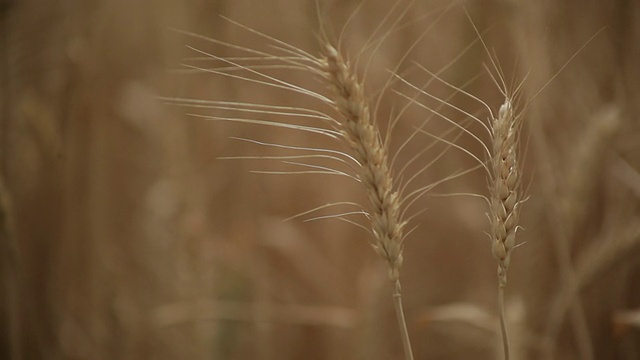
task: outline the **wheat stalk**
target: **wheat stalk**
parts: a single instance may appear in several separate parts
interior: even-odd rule
[[[401,333],[406,359],[413,359],[413,355],[402,304],[400,280],[399,276],[402,263],[403,232],[406,222],[401,216],[401,202],[399,194],[394,188],[394,181],[390,171],[388,151],[382,142],[380,132],[372,117],[362,86],[348,64],[332,44],[324,42],[322,68],[324,76],[334,93],[334,107],[342,116],[340,131],[350,147],[355,153],[354,157],[359,162],[358,178],[367,191],[370,207],[371,229],[376,241],[372,245],[376,252],[387,262],[389,270],[389,278],[394,285],[394,303]]]
[[[521,177],[518,161],[519,125],[510,99],[506,98],[496,117],[492,121],[492,134],[493,152],[491,160],[490,205],[489,217],[491,225],[492,252],[498,263],[498,298],[505,359],[509,359],[509,344],[504,307],[504,293],[507,283],[507,273],[510,262],[511,254],[514,249],[520,209],[520,204],[522,200]]]

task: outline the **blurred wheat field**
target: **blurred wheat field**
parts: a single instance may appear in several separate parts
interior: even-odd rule
[[[317,175],[283,176],[254,173],[287,169],[286,164],[267,160],[225,160],[221,157],[286,155],[290,152],[240,140],[320,147],[329,145],[313,134],[227,122],[208,121],[188,114],[209,114],[215,111],[166,105],[161,97],[249,102],[323,110],[307,98],[236,79],[184,68],[183,63],[209,66],[188,46],[224,57],[242,57],[242,52],[173,31],[178,29],[253,49],[270,50],[264,40],[220,15],[316,55],[320,53],[318,11],[315,1],[251,0],[30,1],[0,0],[1,121],[0,136],[0,259],[2,275],[0,357],[8,359],[393,359],[403,358],[385,266],[371,249],[366,233],[346,222],[283,220],[329,202],[365,199],[358,185],[337,177]],[[524,168],[527,194],[509,274],[507,310],[514,359],[640,359],[640,169],[640,5],[633,1],[467,1],[451,5],[449,1],[423,0],[393,8],[393,1],[319,1],[325,26],[342,35],[342,47],[354,61],[385,16],[395,17],[407,6],[412,7],[381,47],[365,49],[367,92],[375,93],[411,48],[398,73],[420,87],[431,78],[415,64],[436,72],[463,54],[439,76],[484,100],[497,112],[503,97],[482,65],[491,64],[470,21],[470,17],[509,79],[524,80],[523,100],[534,98],[524,113]],[[405,309],[416,359],[502,359],[496,302],[496,261],[492,257],[486,206],[476,198],[426,196],[410,209],[418,228],[406,239],[402,275]],[[475,164],[465,153],[452,149],[415,181],[426,185]],[[394,129],[389,147],[392,154],[430,113],[412,105]],[[426,90],[483,119],[488,116],[477,102],[435,80]],[[436,193],[487,193],[485,175],[479,170],[442,185]],[[401,109],[403,97],[390,93],[377,108],[382,126]],[[275,76],[307,88],[324,90],[314,77],[276,68]],[[402,164],[434,141],[425,136],[400,150],[396,164]],[[451,125],[433,118],[428,131],[443,135]],[[458,144],[480,155],[479,145],[463,135]],[[445,106],[440,112],[462,123],[465,117]],[[430,160],[424,159],[407,170],[414,173]],[[435,109],[439,103],[420,98]],[[435,154],[446,146],[435,142]]]

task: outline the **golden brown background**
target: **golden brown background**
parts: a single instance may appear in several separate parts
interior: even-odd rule
[[[238,137],[285,143],[324,145],[310,135],[245,125],[206,121],[186,115],[193,110],[163,104],[162,96],[306,106],[301,97],[211,74],[175,71],[192,53],[185,43],[227,57],[234,51],[172,31],[176,28],[247,46],[265,48],[265,41],[218,16],[227,17],[318,55],[316,2],[309,0],[108,0],[27,1],[0,0],[1,121],[0,126],[0,260],[2,275],[0,359],[389,359],[402,357],[384,265],[371,250],[363,231],[338,221],[281,220],[327,202],[358,198],[360,189],[338,178],[319,176],[269,176],[250,172],[280,168],[271,161],[221,160],[217,157],[279,153],[270,149],[231,139]],[[640,3],[628,0],[467,1],[448,8],[448,2],[423,0],[414,3],[401,26],[373,56],[367,78],[370,89],[379,88],[406,50],[440,16],[435,25],[409,56],[435,72],[478,38],[462,8],[463,4],[509,77],[526,78],[523,98],[532,98],[585,43],[585,47],[527,108],[525,128],[528,199],[523,212],[520,245],[513,254],[508,293],[508,312],[516,359],[547,359],[550,352],[560,359],[640,359],[640,208]],[[485,233],[489,229],[482,201],[463,197],[426,197],[412,210],[420,227],[407,239],[402,277],[406,311],[417,359],[494,359],[501,354],[497,330],[495,265]],[[324,20],[338,32],[352,14],[343,46],[354,57],[393,5],[391,1],[320,1]],[[480,74],[467,88],[497,110],[503,99],[481,65],[490,61],[478,43],[442,75],[457,86]],[[474,164],[466,155],[452,150],[419,181],[424,184]],[[441,192],[486,192],[484,174],[477,172],[441,188]],[[428,113],[412,107],[393,135],[404,139]],[[545,351],[549,322],[562,318],[556,351]],[[482,107],[460,93],[450,101],[477,113]],[[322,90],[315,78],[281,73],[300,84]],[[424,137],[400,155],[401,162],[433,140]],[[382,121],[391,113],[397,96],[390,95],[381,105]],[[443,97],[451,92],[440,83],[429,90]],[[405,75],[420,84],[427,76],[414,71]],[[446,123],[434,121],[433,132],[446,130]],[[468,138],[460,140],[464,147],[479,150]]]

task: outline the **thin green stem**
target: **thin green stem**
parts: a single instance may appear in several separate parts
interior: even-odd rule
[[[405,360],[414,360],[409,334],[404,313],[402,300],[400,280],[396,280],[394,286],[394,291],[393,295],[394,305],[403,345],[405,356]]]
[[[509,340],[506,323],[506,319],[504,301],[504,294],[505,286],[499,286],[498,293],[498,303],[500,314],[500,321],[504,353],[504,359],[509,360],[510,356]]]

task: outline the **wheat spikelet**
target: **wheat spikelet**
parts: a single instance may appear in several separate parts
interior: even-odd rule
[[[379,129],[372,119],[370,110],[363,92],[362,86],[348,64],[343,58],[335,47],[325,41],[322,65],[323,72],[334,93],[334,107],[343,117],[340,130],[351,148],[355,153],[355,158],[359,162],[358,177],[366,189],[371,207],[370,215],[372,231],[376,240],[372,247],[388,262],[390,280],[395,283],[399,278],[399,270],[402,264],[402,251],[403,229],[406,224],[401,218],[400,201],[398,192],[394,190],[394,183],[389,167],[388,152],[381,140]]]
[[[507,98],[499,110],[498,115],[492,122],[493,151],[491,161],[490,210],[492,253],[498,261],[498,278],[500,287],[505,288],[507,281],[507,271],[509,266],[511,253],[514,247],[522,193],[520,188],[521,180],[518,162],[519,123],[515,114],[511,101]]]

